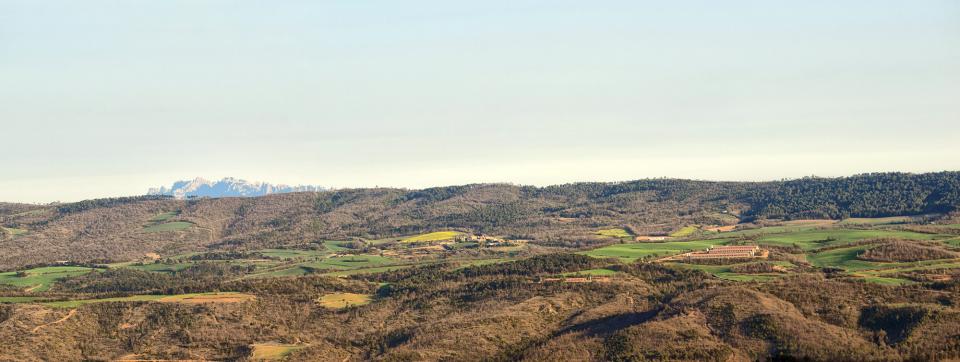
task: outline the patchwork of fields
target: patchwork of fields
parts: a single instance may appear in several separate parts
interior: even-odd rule
[[[702,231],[696,226],[684,227],[673,235],[698,235],[684,240],[670,240],[659,242],[626,242],[578,252],[596,258],[612,258],[618,262],[656,261],[677,254],[731,244],[757,244],[763,247],[782,247],[796,252],[793,263],[785,260],[763,261],[782,268],[775,272],[739,273],[733,270],[756,262],[744,262],[726,265],[698,265],[670,261],[663,264],[676,268],[701,270],[722,279],[733,281],[768,281],[788,274],[798,267],[840,270],[849,276],[880,284],[907,284],[913,282],[902,277],[900,273],[960,268],[960,259],[949,259],[908,262],[881,262],[862,260],[857,257],[876,243],[856,245],[859,241],[881,239],[933,241],[946,248],[960,248],[960,239],[957,235],[924,233],[900,229],[896,225],[912,219],[896,218],[858,219],[847,222],[795,222],[784,225],[733,231]],[[104,268],[126,268],[173,275],[200,263],[213,263],[246,268],[246,273],[240,278],[265,278],[298,276],[312,274],[340,277],[379,273],[440,262],[434,259],[405,259],[392,254],[366,254],[354,248],[349,241],[324,241],[322,250],[269,249],[255,250],[249,259],[211,260],[196,257],[202,253],[191,253],[164,257],[155,263],[140,263],[130,262],[105,265]],[[106,269],[75,266],[51,266],[16,272],[0,273],[0,283],[15,287],[30,293],[40,293],[48,290],[59,280]],[[131,297],[45,302],[50,307],[71,307],[105,301],[202,302],[208,297],[202,293],[188,297],[151,295],[136,295]],[[423,243],[445,242],[464,234],[453,231],[441,231],[417,235],[370,241],[370,245],[392,245],[412,248]],[[194,224],[168,220],[177,216],[177,212],[166,212],[153,217],[144,231],[184,230]],[[450,259],[458,268],[511,261],[516,257],[505,254],[501,257]],[[564,275],[616,276],[618,272],[604,268],[568,273]],[[623,239],[633,236],[625,230],[617,228],[599,230],[596,234]],[[37,302],[45,299],[27,295],[0,298],[0,302],[13,303]],[[340,302],[362,304],[370,301],[354,296],[341,296]],[[457,244],[446,243],[448,250],[460,250],[471,245],[468,241]],[[230,296],[214,295],[209,298],[228,300]],[[319,301],[333,306],[333,300]],[[954,225],[941,225],[941,231]]]
[[[897,273],[921,270],[948,269],[960,267],[960,259],[950,259],[910,262],[880,262],[861,260],[857,255],[877,245],[854,245],[863,240],[887,239],[923,241],[936,241],[947,247],[960,247],[960,239],[954,235],[922,233],[883,227],[913,220],[907,217],[874,219],[858,219],[845,223],[802,223],[711,234],[707,238],[685,241],[646,242],[615,244],[580,253],[599,258],[615,258],[623,262],[633,262],[637,260],[652,260],[683,253],[736,242],[766,246],[796,248],[802,251],[801,259],[805,259],[811,267],[839,269],[854,277],[859,277],[866,281],[884,284],[907,284],[911,281],[893,277]],[[780,273],[740,274],[730,271],[731,265],[702,265],[679,263],[666,263],[675,267],[702,270],[722,279],[741,281],[766,281],[785,274]],[[872,225],[874,228],[846,228],[845,225]],[[784,261],[774,261],[776,265],[786,266],[791,263]]]

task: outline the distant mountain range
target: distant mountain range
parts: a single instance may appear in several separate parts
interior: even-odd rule
[[[327,190],[323,187],[304,185],[292,186],[280,184],[275,185],[267,183],[247,181],[230,177],[217,181],[210,181],[199,177],[192,180],[175,181],[171,187],[150,188],[147,195],[165,195],[180,199],[192,197],[253,197],[279,193],[283,193]]]

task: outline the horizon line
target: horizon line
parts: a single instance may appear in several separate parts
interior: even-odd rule
[[[317,184],[297,184],[273,183],[265,181],[249,181],[240,177],[225,176],[213,182],[231,179],[258,184],[268,184],[276,186],[287,186],[296,187],[307,186],[325,188],[320,191],[303,191],[276,193],[252,197],[259,197],[277,194],[311,192],[317,193],[349,190],[393,189],[411,191],[450,187],[482,185],[507,185],[511,186],[544,188],[558,186],[582,184],[619,184],[639,181],[654,180],[669,180],[716,183],[750,183],[750,184],[793,181],[809,179],[839,179],[881,174],[904,174],[915,175],[960,172],[960,170],[951,170],[945,169],[937,171],[914,172],[908,171],[885,171],[865,172],[839,176],[824,176],[810,175],[799,177],[762,180],[727,180],[686,178],[665,176],[630,179],[611,181],[579,181],[541,185],[519,183],[506,181],[498,182],[482,182],[455,184],[439,185],[419,188],[413,187],[389,186],[373,186],[347,187],[325,186]],[[0,201],[0,203],[32,205],[41,206],[67,204],[93,200],[149,196],[148,191],[140,194],[115,195],[89,198],[71,201],[31,202]],[[174,183],[199,179],[212,181],[200,176],[189,179],[174,180]],[[244,198],[248,196],[228,196],[219,198],[239,197]]]

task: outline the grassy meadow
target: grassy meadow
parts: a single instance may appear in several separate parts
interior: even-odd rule
[[[820,229],[770,234],[765,234],[756,241],[762,245],[791,246],[795,245],[805,250],[811,250],[827,246],[843,245],[866,239],[887,238],[892,238],[908,240],[930,240],[942,238],[942,236],[907,231],[891,230],[868,230],[836,228],[832,229]]]
[[[166,212],[156,215],[148,220],[149,222],[154,223],[159,223],[164,222],[180,214],[179,213],[178,211],[172,211],[170,212]]]
[[[690,236],[697,232],[699,229],[699,227],[695,225],[690,225],[682,228],[670,234],[671,237],[682,238]]]
[[[450,231],[442,231],[438,232],[434,232],[408,237],[403,239],[400,241],[406,243],[417,242],[430,242],[451,240],[464,233],[459,232]]]
[[[0,273],[0,284],[5,284],[10,285],[35,292],[40,292],[48,290],[52,284],[58,280],[74,276],[82,275],[97,270],[93,268],[73,266],[52,266],[50,267],[43,267],[25,270],[26,276],[22,277],[16,276],[17,272],[8,272]]]
[[[29,231],[25,229],[15,228],[4,227],[0,227],[0,229],[4,230],[7,234],[13,237],[15,237],[28,233]]]
[[[681,241],[655,242],[645,242],[616,244],[583,252],[582,254],[600,258],[616,258],[626,262],[631,262],[641,258],[652,257],[664,257],[689,251],[702,250],[715,245],[723,245],[729,242],[725,239],[713,239],[709,240]]]
[[[604,229],[597,231],[597,235],[616,238],[630,238],[634,236],[626,230],[621,228],[612,228],[610,229]]]
[[[570,272],[561,274],[561,275],[566,276],[589,275],[587,276],[611,276],[617,274],[617,272],[609,269],[601,268],[592,269],[582,270],[574,272]]]
[[[31,303],[45,300],[49,300],[49,297],[29,296],[8,296],[4,297],[0,297],[0,303]]]

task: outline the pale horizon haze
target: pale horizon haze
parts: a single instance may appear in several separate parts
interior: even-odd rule
[[[443,1],[84,1],[0,0],[0,202],[46,202],[133,195],[183,179],[235,177],[252,181],[345,188],[381,186],[414,188],[484,182],[544,185],[581,181],[616,181],[655,177],[747,181],[892,171],[917,172],[960,170],[960,1],[929,1],[507,1],[459,2]]]

